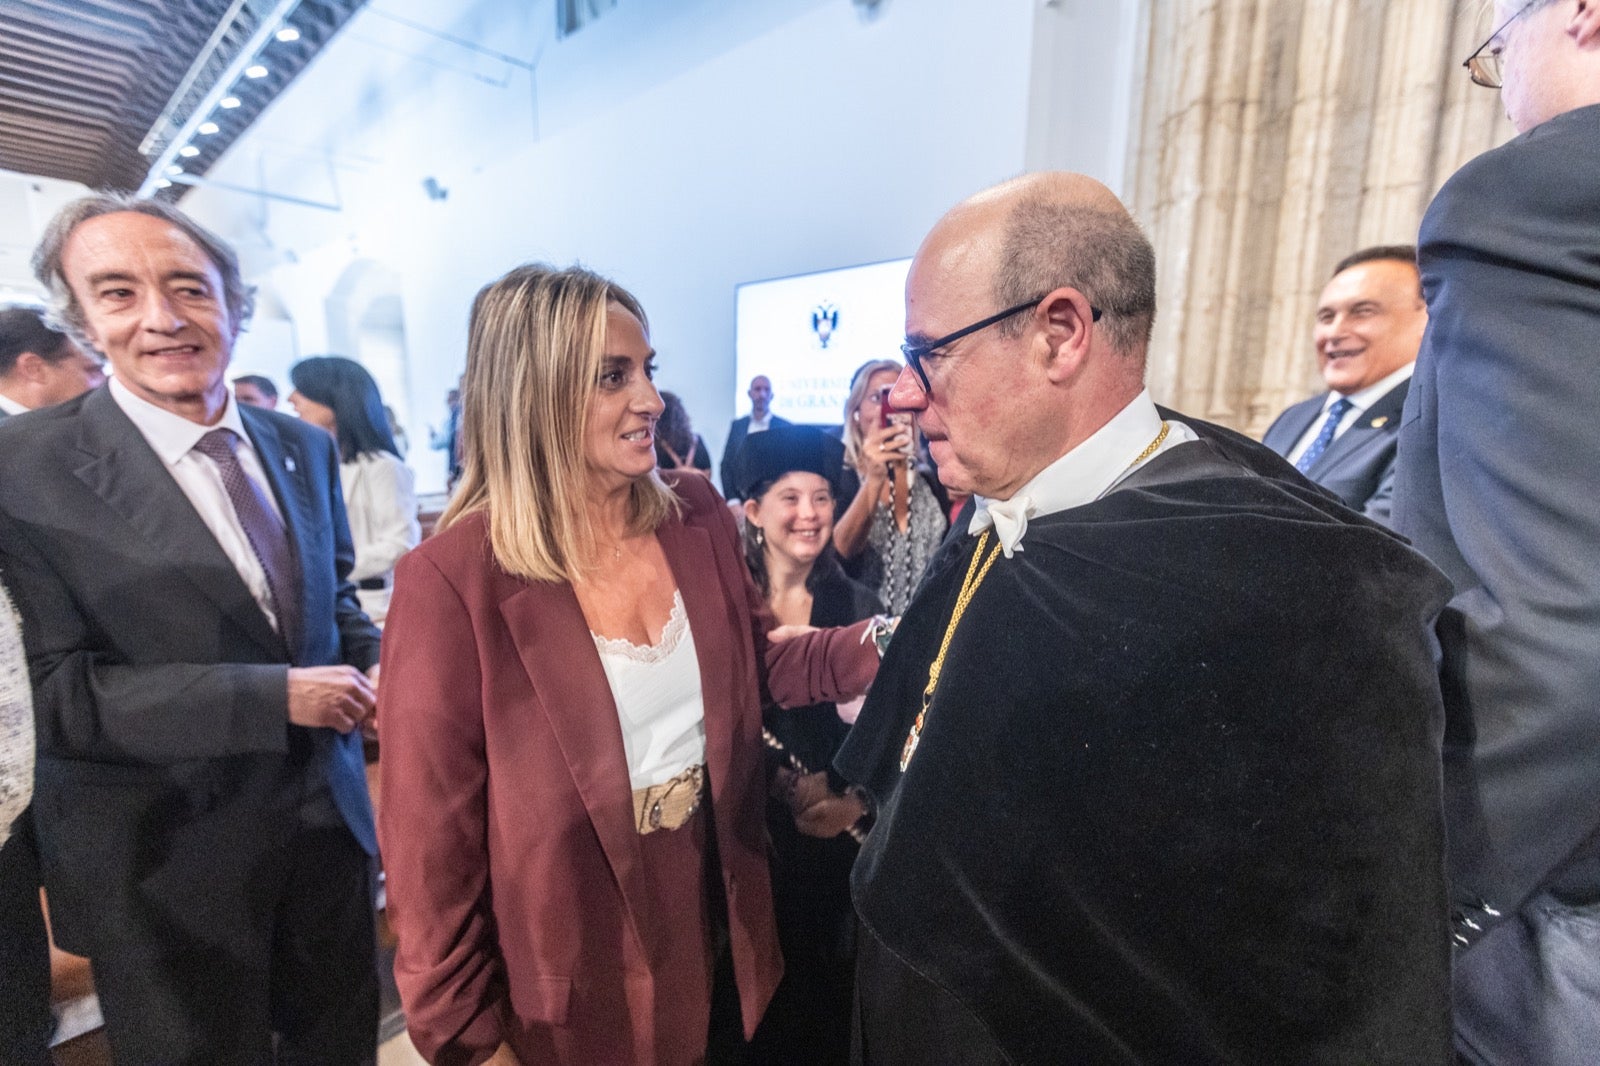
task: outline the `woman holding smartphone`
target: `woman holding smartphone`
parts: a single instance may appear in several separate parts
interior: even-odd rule
[[[854,375],[844,414],[845,467],[840,498],[850,500],[835,526],[835,546],[851,575],[874,589],[890,614],[899,615],[908,607],[926,565],[943,538],[948,522],[931,473],[918,467],[912,416],[887,409],[887,394],[902,370],[900,362],[880,359],[863,365]]]

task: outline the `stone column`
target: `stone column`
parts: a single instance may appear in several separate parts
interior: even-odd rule
[[[1334,262],[1360,246],[1412,242],[1423,211],[1440,184],[1466,159],[1510,136],[1496,93],[1471,85],[1459,63],[1487,32],[1480,5],[1464,0],[1150,0],[1143,106],[1130,156],[1132,205],[1157,246],[1160,297],[1148,377],[1156,399],[1190,413],[1258,435],[1281,409],[1320,387],[1309,338],[1315,302]]]

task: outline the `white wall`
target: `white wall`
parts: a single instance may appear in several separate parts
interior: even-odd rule
[[[561,43],[548,40],[549,5],[485,0],[463,11],[449,31],[511,56],[538,56],[537,72],[412,33],[408,60],[379,15],[363,15],[211,173],[217,179],[338,205],[327,211],[204,188],[186,197],[184,207],[240,244],[254,275],[288,310],[303,355],[326,349],[325,296],[350,262],[372,259],[399,275],[408,355],[412,441],[423,441],[463,363],[467,308],[477,288],[523,260],[582,261],[636,291],[648,311],[662,363],[661,385],[679,392],[714,451],[733,415],[733,293],[738,282],[908,255],[937,216],[961,197],[1023,169],[1029,159],[1060,158],[1111,180],[1119,176],[1128,123],[1125,101],[1133,71],[1036,46],[1035,21],[1047,7],[1053,33],[1069,32],[1075,19],[1106,33],[1102,6],[1032,0],[887,0],[874,19],[864,20],[846,0],[627,0],[594,26]],[[1093,79],[1105,95],[1030,123],[1041,102]],[[442,486],[442,456],[412,447],[422,489]],[[427,199],[420,183],[432,175],[450,192],[443,202]],[[422,8],[438,27],[442,3]]]

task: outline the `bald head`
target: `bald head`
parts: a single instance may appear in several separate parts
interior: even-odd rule
[[[933,228],[917,253],[917,259],[973,279],[987,279],[995,307],[1011,307],[1062,287],[1077,288],[1104,317],[1099,325],[1111,349],[1143,360],[1156,311],[1154,250],[1125,207],[1106,186],[1084,175],[1062,172],[1026,174],[982,191],[952,208]],[[1002,323],[998,329],[1013,336],[1024,327],[1022,319]]]

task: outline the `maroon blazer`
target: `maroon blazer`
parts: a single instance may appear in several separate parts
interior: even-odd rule
[[[659,1036],[655,989],[687,961],[663,957],[661,929],[694,916],[651,912],[618,714],[586,621],[570,585],[513,578],[491,562],[485,519],[473,515],[427,541],[400,561],[385,632],[379,705],[384,783],[379,834],[388,878],[388,915],[400,939],[395,969],[413,1041],[430,1063],[476,1064],[506,1039],[531,1064],[555,1055],[582,1063],[656,1062],[656,1044],[686,1042]],[[859,625],[770,645],[764,634],[775,623],[747,574],[733,518],[705,478],[685,476],[673,486],[687,506],[657,532],[682,596],[699,660],[705,712],[706,758],[734,963],[746,1032],[752,1034],[782,974],[768,872],[760,708],[767,697],[787,706],[851,698],[869,686],[878,656]]]

